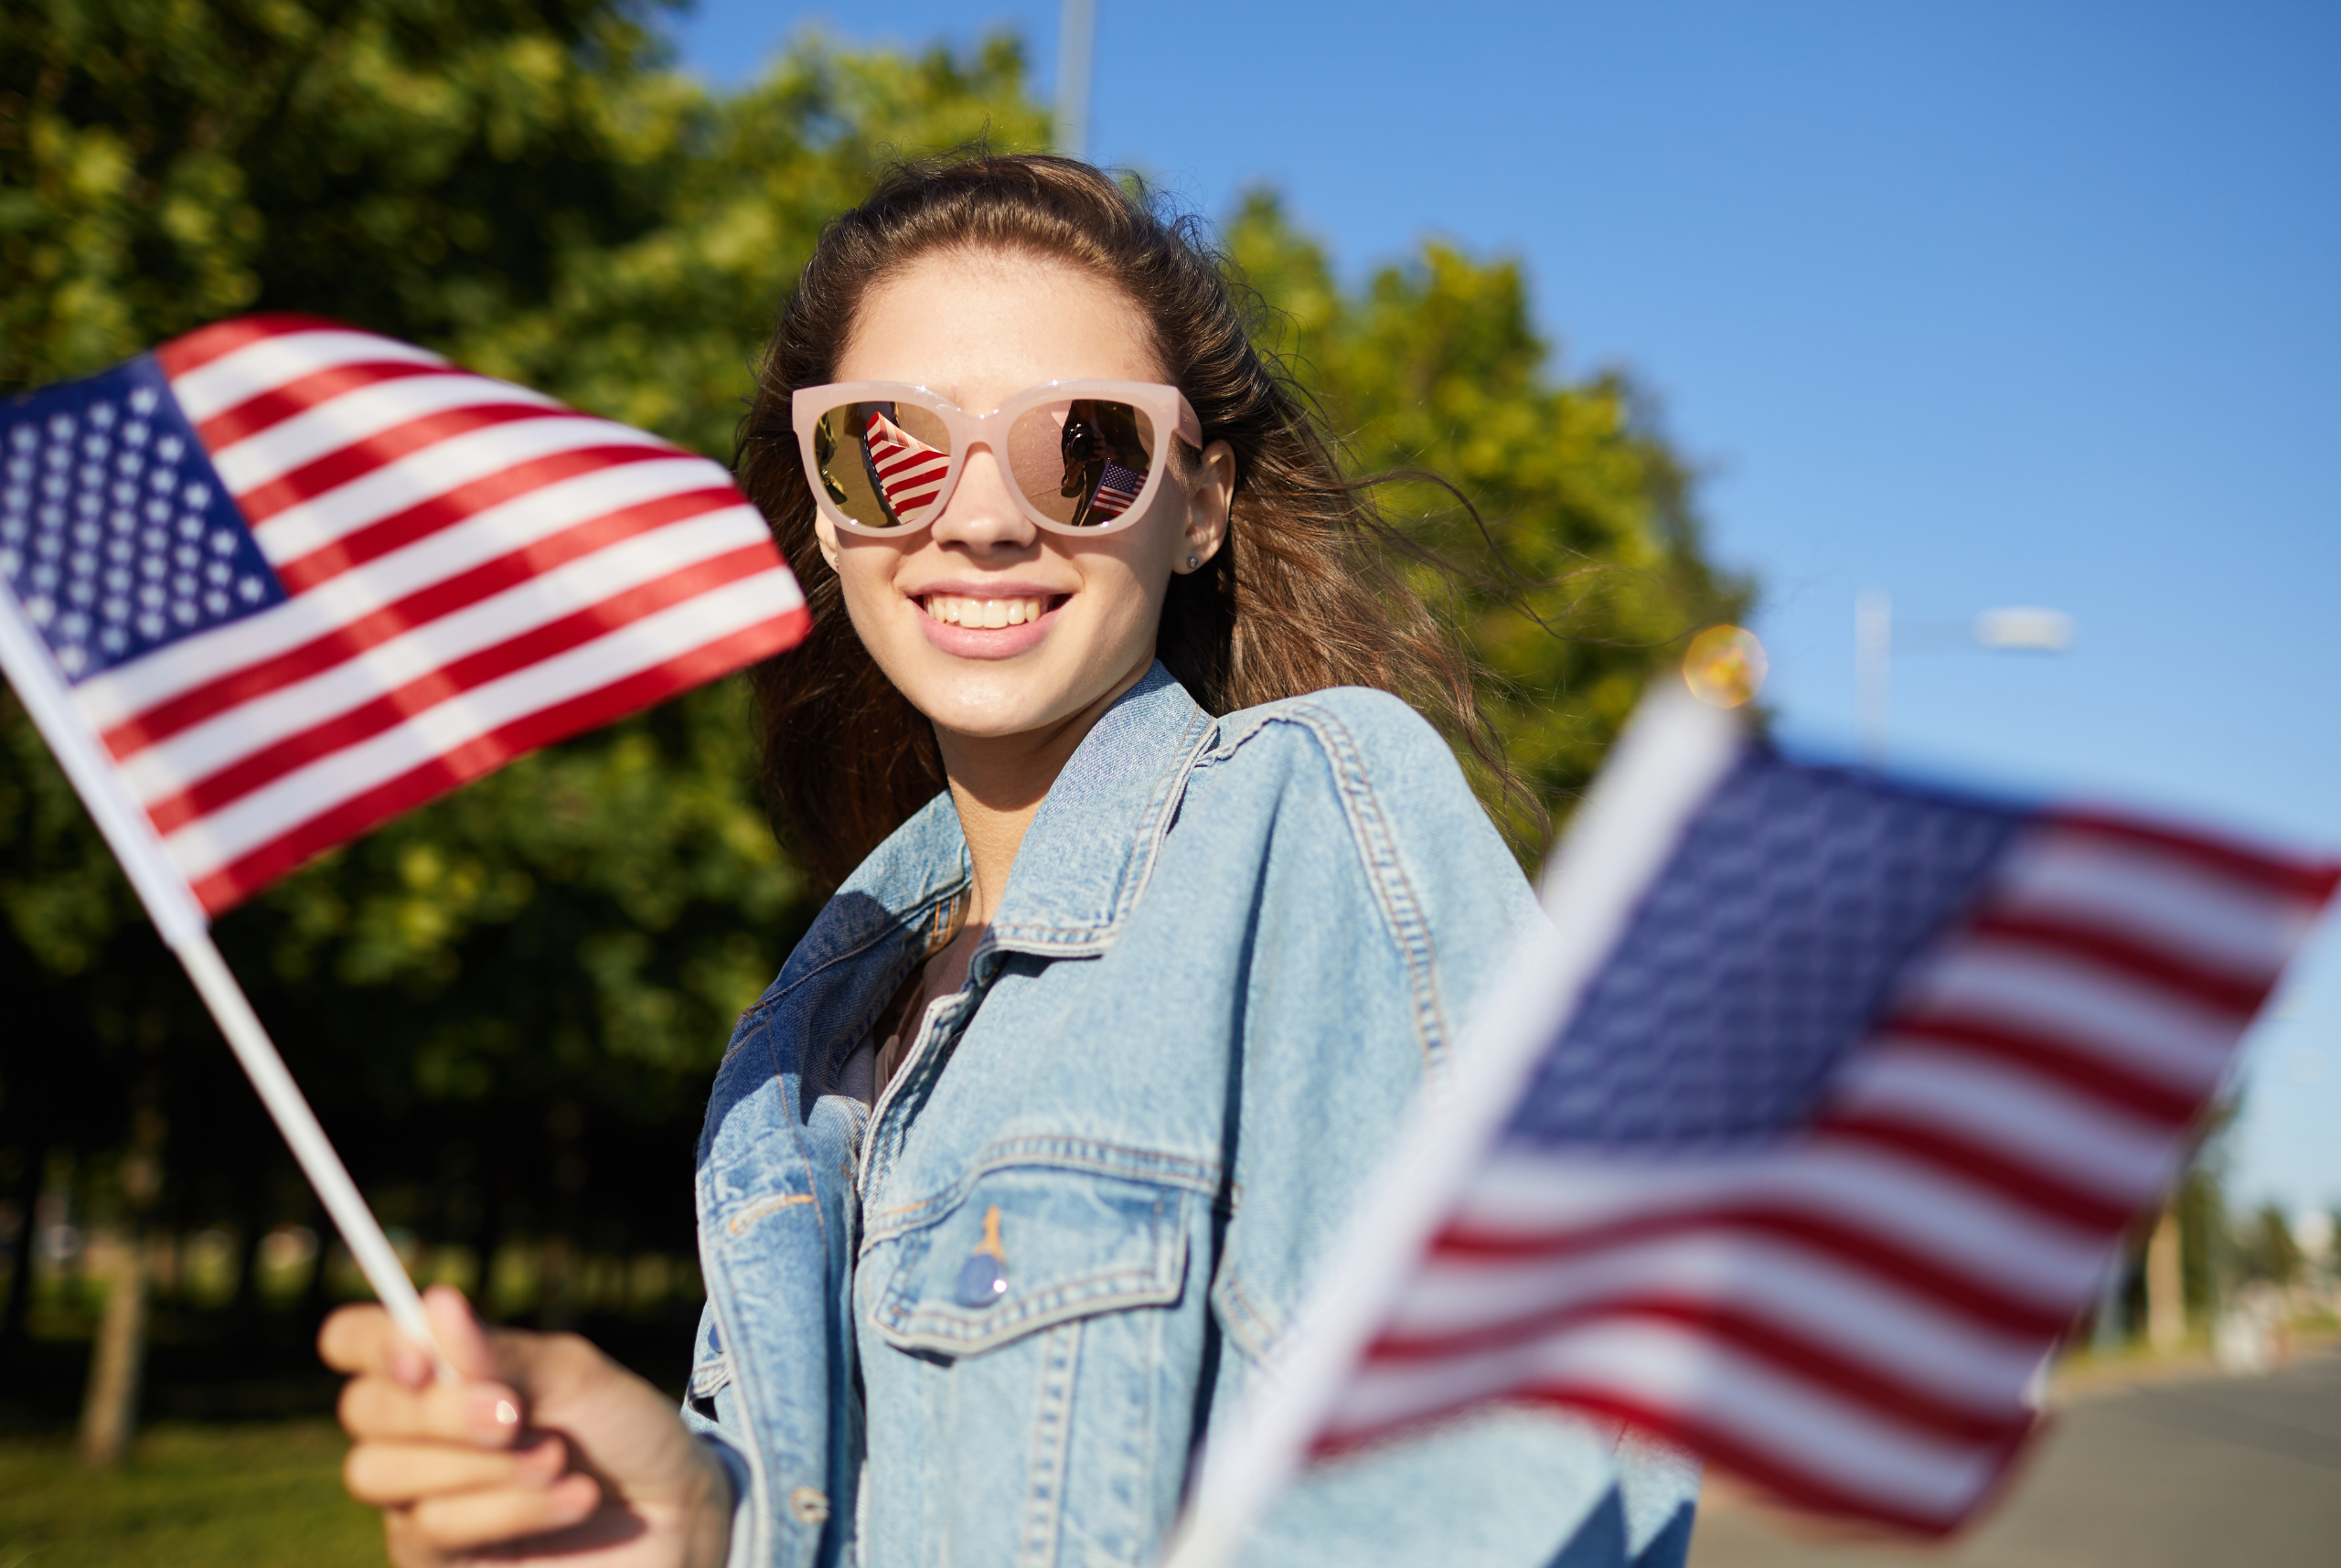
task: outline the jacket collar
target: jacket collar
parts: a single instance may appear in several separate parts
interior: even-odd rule
[[[1021,843],[1013,869],[992,923],[987,946],[1063,956],[1104,951],[1143,891],[1189,773],[1215,731],[1215,723],[1159,661],[1095,723],[1056,779]]]
[[[1025,836],[983,949],[1033,952],[1065,956],[1105,951],[1145,887],[1189,773],[1216,731],[1214,722],[1159,661],[1098,720],[1063,768]],[[807,935],[835,955],[870,941],[870,915],[900,929],[938,930],[970,881],[970,863],[955,806],[946,790],[892,835],[840,887],[828,915],[861,911],[862,919],[820,920]]]

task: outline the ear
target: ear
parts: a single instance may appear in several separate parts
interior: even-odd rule
[[[826,514],[817,510],[815,520],[815,532],[820,553],[833,571],[838,570],[840,554],[840,549],[835,526]]]
[[[1184,554],[1193,558],[1198,567],[1211,560],[1224,543],[1229,524],[1235,475],[1235,459],[1231,446],[1224,441],[1213,441],[1203,451],[1186,481],[1188,501],[1186,523],[1183,531]]]

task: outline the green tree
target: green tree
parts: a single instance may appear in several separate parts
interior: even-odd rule
[[[1405,261],[1379,267],[1355,295],[1340,289],[1324,249],[1298,231],[1272,193],[1249,194],[1226,229],[1230,261],[1264,305],[1260,334],[1317,397],[1359,473],[1428,472],[1456,487],[1468,507],[1441,487],[1418,481],[1390,485],[1383,502],[1404,538],[1459,570],[1414,569],[1417,586],[1446,609],[1491,674],[1481,695],[1511,760],[1557,820],[1588,780],[1652,671],[1672,667],[1688,633],[1745,613],[1750,589],[1708,564],[1692,500],[1691,473],[1653,424],[1650,401],[1620,370],[1570,382],[1555,377],[1553,349],[1534,326],[1525,276],[1514,259],[1480,260],[1436,240]],[[1544,848],[1542,829],[1490,795],[1524,853]]]
[[[2272,1200],[2242,1219],[2235,1226],[2234,1245],[2237,1272],[2243,1280],[2265,1280],[2283,1286],[2292,1284],[2300,1275],[2306,1262],[2283,1207]]]

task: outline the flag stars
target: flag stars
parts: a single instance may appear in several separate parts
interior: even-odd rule
[[[15,591],[68,678],[82,679],[176,638],[263,607],[282,596],[241,518],[221,499],[203,449],[159,389],[151,363],[133,365],[67,389],[67,404],[14,419],[0,411],[0,577]]]

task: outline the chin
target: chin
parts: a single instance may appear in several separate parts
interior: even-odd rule
[[[919,682],[912,694],[914,703],[937,728],[974,738],[1002,738],[1041,728],[1061,715],[1062,703],[1049,699],[1064,694],[1038,691],[1030,672],[989,669],[974,671],[953,671]]]

